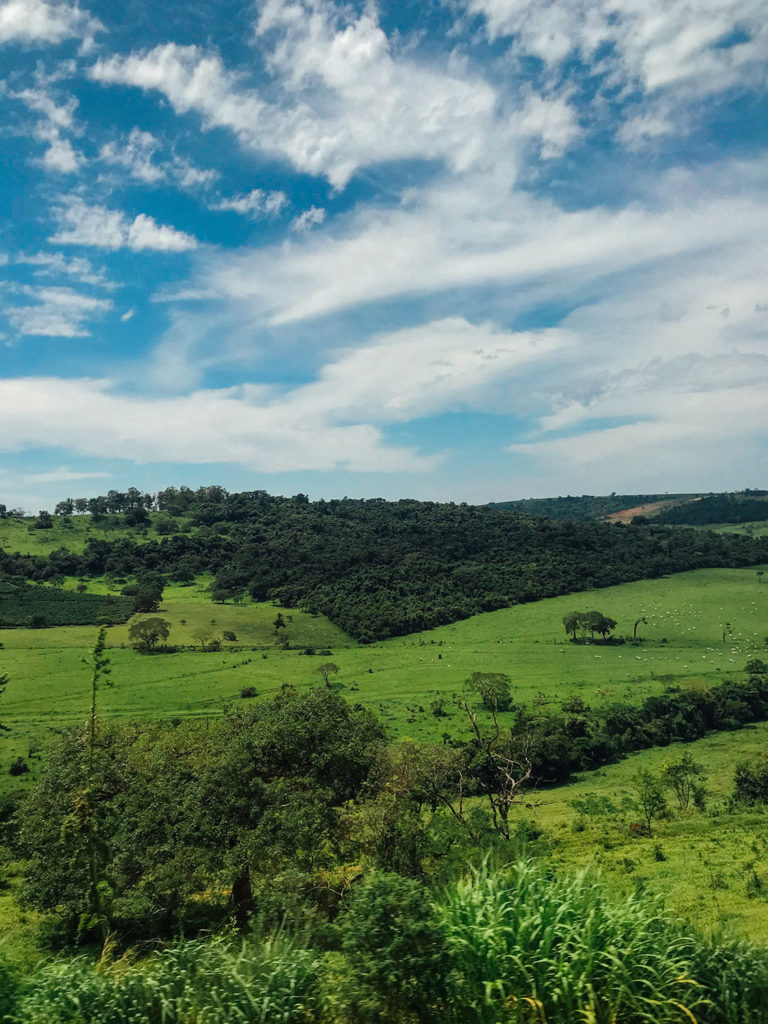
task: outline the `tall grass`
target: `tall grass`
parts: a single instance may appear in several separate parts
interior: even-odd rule
[[[464,1009],[463,1021],[479,1024],[497,1024],[501,1020],[541,1021],[550,1024],[664,1024],[675,1021],[694,1021],[699,1009],[707,1005],[707,993],[691,973],[695,942],[691,934],[670,924],[645,898],[610,899],[595,876],[586,871],[568,879],[553,879],[531,862],[520,862],[504,873],[481,869],[451,887],[437,906],[457,968],[457,999]]]
[[[314,951],[298,948],[291,940],[281,936],[261,942],[234,947],[224,939],[181,943],[136,965],[124,960],[95,966],[84,957],[56,963],[42,969],[34,978],[11,1020],[39,1024],[249,1024],[305,1024],[319,1019],[321,959]]]
[[[312,948],[312,933],[301,925],[269,936],[258,934],[243,943],[222,937],[179,943],[142,961],[103,958],[97,965],[83,956],[43,966],[17,994],[9,986],[6,1024],[325,1024],[358,1024],[364,1019],[389,1024],[424,1024],[438,1020],[447,1024],[768,1024],[768,950],[748,943],[704,939],[692,929],[663,915],[655,902],[643,896],[615,898],[590,871],[568,878],[553,878],[541,867],[526,861],[501,869],[480,868],[430,899],[425,890],[419,903],[416,883],[401,881],[406,898],[392,904],[400,891],[388,874],[363,884],[355,900],[365,903],[369,892],[396,908],[382,918],[375,906],[370,913],[353,903],[335,926],[314,932],[333,947],[334,927],[338,932],[335,953]],[[413,942],[427,924],[430,947],[420,956]],[[368,929],[355,944],[350,940],[364,927]]]

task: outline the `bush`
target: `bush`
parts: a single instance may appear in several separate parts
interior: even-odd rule
[[[30,771],[30,770],[24,758],[19,755],[11,764],[9,770],[9,775],[16,777],[22,776]]]
[[[253,686],[243,687],[240,691],[240,697],[244,699],[253,698],[257,696],[257,689]]]
[[[377,873],[369,876],[344,900],[337,922],[342,948],[349,956],[349,973],[343,983],[342,998],[348,1010],[348,1018],[357,1022],[410,1019],[412,1013],[419,1021],[444,1020],[446,1016],[448,992],[446,984],[450,966],[444,931],[425,906],[425,892],[418,882],[390,873]]]

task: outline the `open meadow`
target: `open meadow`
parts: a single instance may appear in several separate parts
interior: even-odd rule
[[[732,676],[742,678],[745,661],[764,651],[768,627],[768,585],[756,569],[712,569],[553,598],[488,613],[422,633],[368,645],[357,644],[323,617],[282,609],[285,627],[275,631],[274,623],[279,609],[270,603],[212,604],[206,578],[191,587],[167,586],[158,615],[172,624],[167,643],[188,648],[171,654],[140,654],[129,645],[129,623],[109,628],[107,638],[112,667],[109,686],[99,696],[100,713],[125,719],[137,716],[170,717],[213,714],[224,702],[239,700],[242,690],[253,686],[258,698],[273,695],[286,683],[302,689],[324,684],[318,666],[331,662],[340,670],[328,679],[347,699],[380,712],[393,736],[407,735],[424,740],[463,732],[466,722],[451,700],[472,672],[500,672],[510,676],[515,701],[543,706],[576,695],[593,705],[616,701],[638,702],[671,684],[702,689]],[[12,729],[0,739],[4,762],[45,745],[55,729],[84,719],[89,705],[89,671],[83,663],[96,637],[96,627],[64,627],[53,629],[1,629],[0,671],[10,678],[2,703],[3,719]],[[569,611],[595,608],[618,621],[616,635],[631,637],[638,619],[637,644],[584,646],[569,642],[561,620]],[[220,651],[203,652],[197,636],[203,628],[216,637],[234,633],[236,641],[224,640]],[[430,701],[444,696],[446,716],[437,718],[430,712]],[[89,592],[108,592],[103,582],[89,583]]]

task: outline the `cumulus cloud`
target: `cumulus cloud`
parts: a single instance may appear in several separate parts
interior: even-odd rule
[[[265,403],[261,389],[242,386],[236,388],[201,391],[175,399],[119,396],[113,392],[109,381],[36,377],[0,381],[0,450],[13,451],[50,446],[54,437],[56,446],[94,457],[128,459],[135,462],[230,463],[265,472],[346,469],[362,472],[426,471],[437,463],[435,458],[421,456],[408,447],[387,446],[380,431],[368,424],[332,425],[292,409],[281,410]]]
[[[111,141],[102,146],[99,153],[99,159],[106,164],[123,168],[134,179],[148,185],[172,182],[185,189],[209,188],[219,175],[215,170],[196,168],[190,161],[174,154],[170,160],[156,160],[155,158],[161,147],[160,141],[150,132],[134,127],[126,138],[122,138],[119,142]]]
[[[2,311],[12,326],[22,335],[74,338],[90,336],[90,332],[84,325],[112,308],[112,301],[82,294],[66,287],[46,287],[22,286],[15,290],[30,301],[26,305],[6,305]]]
[[[252,219],[256,219],[266,216],[275,216],[284,208],[288,201],[285,193],[281,191],[267,191],[257,188],[246,193],[220,199],[210,204],[208,208],[213,211],[229,211],[238,213]]]
[[[110,250],[129,249],[135,251],[150,250],[166,252],[182,252],[195,249],[198,243],[192,236],[169,226],[159,224],[150,216],[140,213],[132,220],[122,212],[99,206],[89,206],[79,197],[70,197],[58,211],[60,230],[48,240],[55,244],[90,246]]]
[[[96,34],[104,30],[102,24],[95,18],[80,9],[78,5],[56,0],[0,0],[0,43],[18,42],[26,44],[55,44],[69,38],[79,38],[87,42]]]
[[[260,7],[255,39],[264,50],[272,87],[267,91],[249,87],[243,76],[227,69],[219,56],[200,47],[165,44],[148,51],[102,58],[91,67],[91,78],[105,84],[122,84],[160,92],[179,114],[197,111],[207,129],[222,127],[234,132],[242,146],[288,160],[296,169],[326,178],[337,189],[343,188],[359,168],[387,161],[412,159],[442,161],[454,171],[497,164],[502,153],[509,173],[514,173],[517,147],[528,137],[540,135],[545,156],[558,154],[580,134],[576,118],[564,95],[528,96],[523,103],[501,97],[494,86],[456,61],[452,68],[418,59],[406,49],[398,50],[384,32],[369,5],[358,17],[325,0],[269,0]]]

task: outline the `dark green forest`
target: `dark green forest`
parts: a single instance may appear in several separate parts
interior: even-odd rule
[[[305,495],[278,498],[261,491],[230,494],[218,486],[196,490],[169,488],[155,496],[137,494],[133,504],[126,504],[126,497],[81,500],[105,536],[91,536],[82,555],[60,547],[47,557],[0,552],[0,571],[8,577],[55,582],[58,577],[107,575],[118,578],[158,572],[177,582],[191,582],[197,572],[214,573],[214,599],[229,600],[249,592],[251,597],[322,614],[359,641],[369,642],[443,625],[482,612],[580,590],[602,587],[704,567],[741,567],[768,561],[768,539],[665,528],[654,523],[625,525],[552,519],[485,507],[427,502],[343,499],[311,502]],[[149,504],[162,511],[163,538],[108,538],[109,519],[136,525]],[[70,504],[59,503],[59,514],[69,515]]]

